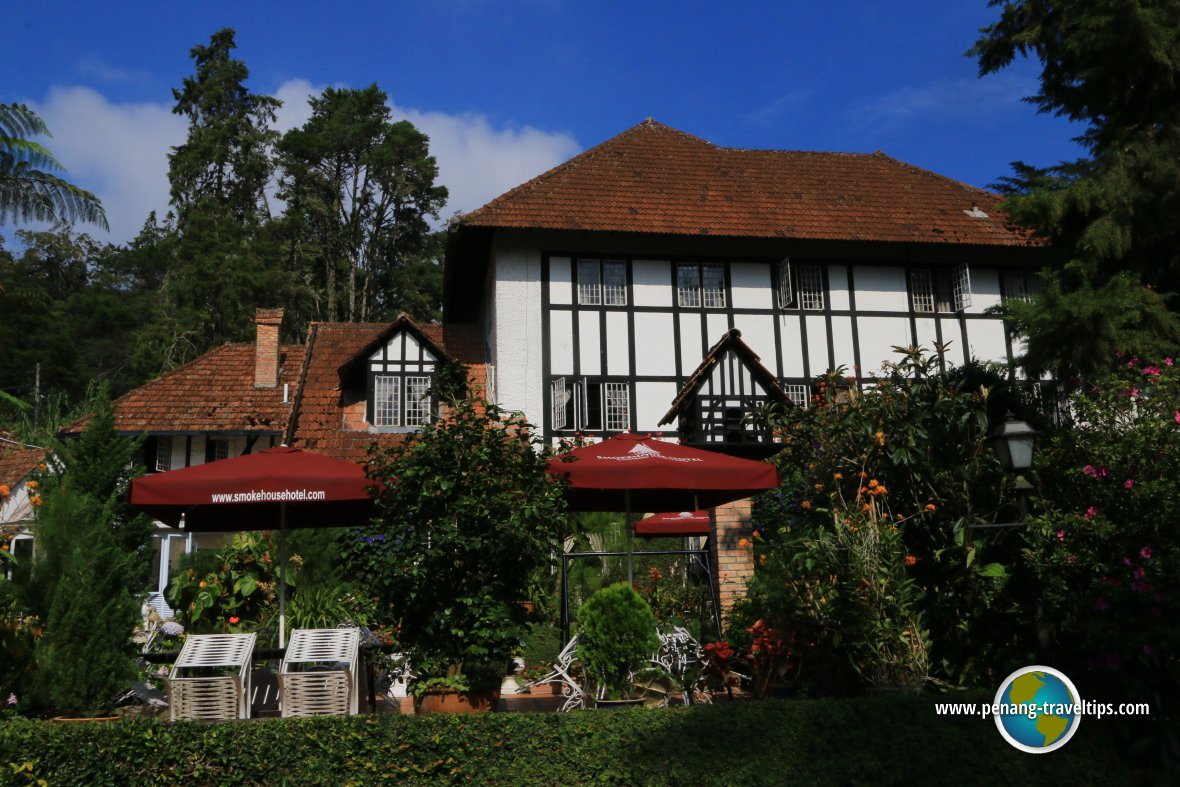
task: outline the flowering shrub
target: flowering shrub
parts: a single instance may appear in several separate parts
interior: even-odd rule
[[[270,531],[235,533],[230,542],[217,553],[213,570],[201,572],[192,567],[178,573],[173,579],[167,594],[169,602],[194,633],[238,633],[249,630],[265,629],[272,620],[277,620],[278,602],[277,546]],[[289,590],[297,584],[296,570],[303,560],[297,555],[291,555],[286,580]]]
[[[779,490],[759,496],[754,507],[755,572],[739,625],[745,626],[762,617],[768,625],[795,636],[799,679],[808,691],[844,693],[861,684],[918,687],[932,669],[944,681],[985,684],[1010,665],[995,653],[1012,638],[991,633],[1006,627],[1002,594],[1016,549],[1013,535],[995,530],[983,539],[968,527],[983,520],[1015,516],[1005,477],[988,444],[989,417],[997,407],[985,382],[997,381],[974,367],[943,374],[939,358],[912,347],[902,351],[900,362],[885,367],[875,386],[861,393],[846,383],[839,370],[817,380],[810,409],[791,408],[768,414],[768,421],[786,445],[776,458],[784,481]]]
[[[1094,684],[1111,683],[1113,693],[1156,699],[1180,686],[1177,652],[1180,644],[1180,611],[1174,587],[1180,563],[1180,495],[1176,483],[1180,475],[1180,369],[1171,357],[1149,361],[1126,357],[1119,371],[1091,388],[1075,392],[1069,403],[1075,425],[1054,432],[1040,448],[1036,462],[1041,485],[1039,502],[1043,510],[1026,534],[1025,557],[1037,581],[1039,593],[1039,632],[1046,659],[1089,675]]]

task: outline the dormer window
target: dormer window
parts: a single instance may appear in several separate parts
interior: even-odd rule
[[[396,326],[388,335],[366,349],[363,359],[367,373],[367,395],[366,420],[373,430],[382,431],[410,430],[429,424],[436,419],[437,404],[430,395],[434,375],[438,365],[446,360],[437,346],[417,330],[407,319],[399,331]]]

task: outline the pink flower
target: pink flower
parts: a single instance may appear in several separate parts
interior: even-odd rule
[[[1173,366],[1173,359],[1170,357],[1165,357],[1164,362],[1165,366],[1169,367]]]
[[[1176,411],[1174,414],[1174,420],[1176,423],[1180,423],[1180,411]]]
[[[1132,563],[1131,559],[1128,557],[1124,557],[1122,562],[1124,566],[1131,567]]]
[[[1059,540],[1064,540],[1066,536],[1066,531],[1064,530],[1061,530],[1057,531],[1056,536]]]
[[[1150,546],[1143,546],[1139,552],[1140,557],[1146,560],[1151,558],[1153,553]]]
[[[1090,476],[1095,477],[1097,476],[1097,472],[1093,466],[1088,464],[1083,469],[1083,473]],[[1177,414],[1180,415],[1180,413]]]
[[[1147,366],[1142,370],[1145,375],[1156,377],[1160,376],[1162,373],[1161,369],[1153,365],[1154,366]]]
[[[1109,469],[1104,466],[1099,468],[1098,469],[1098,477],[1105,477],[1109,476]]]
[[[1145,575],[1145,569],[1141,566],[1134,566],[1132,574],[1137,579],[1142,579]]]
[[[1099,513],[1098,508],[1092,505],[1088,507],[1083,517],[1088,520],[1091,519]]]
[[[1140,359],[1137,357],[1133,357],[1128,361],[1127,366],[1128,369],[1134,368],[1138,363]]]
[[[1129,490],[1133,488],[1134,484],[1133,479],[1128,479],[1123,483],[1124,488]]]

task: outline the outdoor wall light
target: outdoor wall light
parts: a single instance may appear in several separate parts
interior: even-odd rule
[[[990,434],[992,448],[1005,471],[1016,474],[1014,482],[1020,521],[1008,523],[989,523],[979,522],[969,526],[973,528],[1014,527],[1027,525],[1027,499],[1033,488],[1023,475],[1032,465],[1036,439],[1039,433],[1027,423],[1019,419],[1010,411],[1006,414],[1004,422],[995,427]]]

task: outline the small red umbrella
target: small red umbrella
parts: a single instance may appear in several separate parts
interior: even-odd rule
[[[708,510],[691,511],[658,513],[640,520],[635,525],[635,535],[645,537],[694,537],[711,535],[712,525]]]
[[[273,529],[280,530],[280,557],[279,561],[280,599],[279,638],[281,647],[285,645],[286,530],[290,527],[335,527],[367,524],[374,507],[368,489],[371,485],[362,465],[283,446],[200,465],[134,478],[128,494],[129,503],[162,522],[175,527],[182,522],[186,531],[221,532]]]
[[[769,463],[739,458],[625,432],[598,443],[575,448],[566,455],[549,460],[547,471],[565,478],[571,483],[567,498],[572,511],[624,511],[628,520],[628,581],[632,581],[630,515],[632,510],[653,511],[688,510],[711,508],[776,487],[779,481],[777,469]]]

